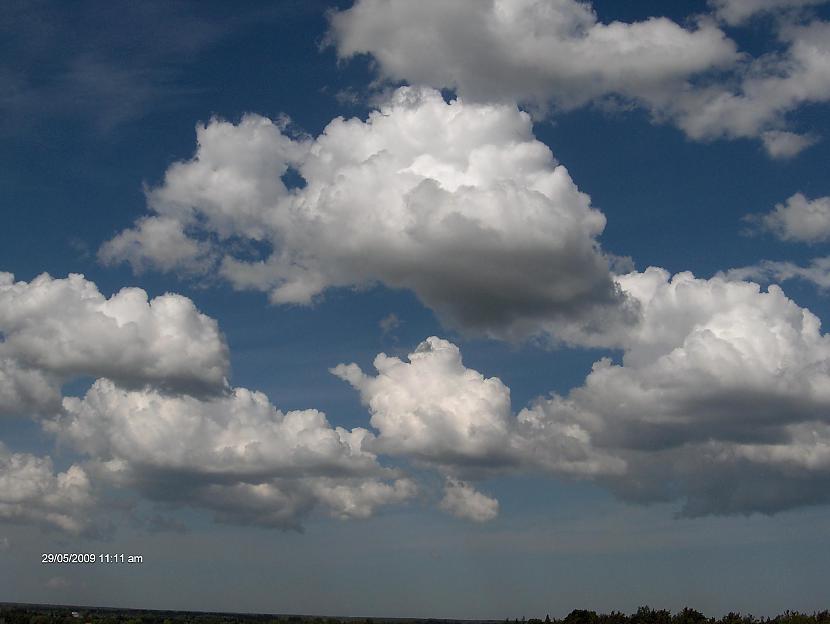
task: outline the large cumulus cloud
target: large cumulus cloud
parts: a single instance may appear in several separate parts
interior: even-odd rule
[[[574,0],[464,1],[450,3],[373,0],[358,0],[351,8],[332,14],[330,36],[341,59],[364,53],[373,55],[383,79],[456,89],[463,98],[487,101],[518,101],[534,105],[566,109],[616,97],[646,108],[657,121],[670,120],[693,139],[736,138],[760,138],[771,157],[790,157],[812,144],[816,137],[794,131],[787,123],[786,114],[802,105],[830,100],[827,23],[817,21],[805,27],[788,24],[778,30],[784,50],[753,58],[741,53],[710,16],[699,16],[695,28],[685,28],[666,18],[652,18],[639,22],[601,22],[589,4]],[[817,4],[808,0],[718,1],[713,3],[717,17],[735,25],[753,14]]]
[[[450,326],[500,337],[520,338],[568,324],[589,332],[604,316],[617,314],[622,301],[609,272],[609,261],[597,245],[606,220],[542,143],[533,137],[531,119],[513,105],[446,102],[438,91],[402,87],[365,120],[335,118],[316,139],[289,136],[281,123],[250,114],[236,124],[215,120],[197,129],[198,149],[192,160],[172,165],[162,184],[147,194],[151,213],[101,247],[100,256],[105,262],[128,261],[138,270],[151,266],[162,270],[205,271],[218,262],[219,272],[235,287],[269,291],[272,302],[307,304],[330,287],[360,287],[379,282],[391,288],[410,288]],[[291,169],[301,176],[305,186],[288,188],[280,177]],[[250,259],[265,246],[266,258]]]

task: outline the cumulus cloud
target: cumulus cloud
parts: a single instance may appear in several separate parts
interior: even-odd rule
[[[43,273],[30,282],[16,281],[10,273],[0,274],[0,412],[54,411],[60,407],[60,383],[81,376],[105,376],[129,387],[153,384],[164,389],[199,393],[222,392],[229,369],[227,347],[215,321],[199,312],[190,300],[180,295],[168,294],[149,300],[145,291],[137,288],[125,288],[108,298],[99,292],[95,284],[76,274],[60,280]]]
[[[499,509],[498,501],[478,491],[468,483],[454,479],[447,479],[444,490],[444,496],[439,505],[441,509],[457,517],[476,522],[486,522],[493,519],[498,515]]]
[[[640,322],[615,336],[624,352],[619,364],[605,358],[597,361],[583,384],[563,396],[556,394],[536,400],[513,417],[505,385],[463,366],[457,346],[432,337],[404,361],[381,355],[374,362],[379,374],[372,378],[353,365],[336,367],[333,372],[354,385],[369,408],[378,437],[372,442],[385,453],[410,457],[445,474],[480,478],[494,472],[530,472],[594,479],[624,498],[641,502],[681,500],[685,514],[769,512],[828,501],[827,485],[830,480],[830,425],[826,416],[830,402],[830,338],[821,332],[819,319],[787,298],[776,285],[763,292],[757,284],[718,277],[701,280],[686,272],[671,276],[660,268],[618,276],[620,287],[640,304]]]
[[[149,268],[156,268],[166,271],[176,269],[195,274],[203,274],[209,267],[212,261],[209,245],[192,239],[185,234],[182,222],[172,218],[154,217],[147,217],[138,220],[134,228],[126,230],[104,244],[99,253],[99,258],[104,264],[112,265],[123,261],[129,263],[135,273],[141,273]]]
[[[785,25],[778,34],[786,50],[753,58],[741,53],[710,17],[699,17],[695,28],[685,28],[665,18],[650,18],[644,21],[601,23],[589,4],[573,0],[465,1],[451,3],[359,0],[351,8],[332,14],[330,37],[341,59],[369,53],[376,61],[383,80],[454,89],[465,99],[484,101],[518,101],[536,108],[549,106],[562,111],[611,97],[642,105],[658,121],[672,121],[692,139],[760,138],[770,156],[790,158],[816,141],[816,137],[787,130],[786,114],[802,105],[830,100],[830,71],[827,61],[829,24],[817,21],[805,26]],[[808,0],[723,0],[714,3],[717,16],[733,24],[755,13],[816,3]]]
[[[530,418],[516,418],[512,413],[509,389],[497,377],[485,378],[480,372],[465,367],[458,346],[437,337],[430,337],[408,355],[408,362],[381,353],[373,362],[378,375],[368,376],[355,364],[336,366],[331,372],[353,385],[371,414],[370,424],[380,433],[371,442],[372,448],[383,454],[406,457],[447,474],[481,477],[494,472],[530,470],[554,472],[561,474],[592,474],[598,472],[614,472],[620,469],[620,461],[597,452],[584,444],[586,434],[577,422],[565,421],[540,423]]]
[[[152,499],[196,505],[214,510],[222,520],[297,529],[303,516],[318,506],[339,517],[367,517],[380,505],[403,501],[414,493],[414,485],[394,471],[380,467],[376,455],[364,448],[373,435],[362,427],[350,430],[330,426],[324,414],[316,410],[281,412],[261,393],[237,387],[229,395],[211,398],[164,394],[155,389],[129,390],[117,386],[109,380],[98,379],[83,398],[64,398],[64,413],[44,425],[61,440],[90,459],[89,470],[107,483],[134,487]]]
[[[622,301],[609,272],[609,261],[597,245],[606,220],[553,157],[549,149],[533,137],[531,118],[513,105],[446,102],[438,91],[401,87],[365,120],[335,118],[316,139],[288,137],[284,123],[249,114],[236,124],[215,120],[197,129],[198,149],[193,159],[171,166],[162,184],[147,194],[152,214],[102,247],[100,254],[106,261],[125,260],[136,268],[189,269],[209,257],[223,257],[217,269],[235,288],[268,291],[272,302],[308,304],[330,287],[363,287],[379,282],[391,288],[409,288],[449,326],[499,337],[520,338],[560,325],[597,326],[605,315],[617,314]],[[167,234],[155,236],[147,225],[158,221],[189,237],[191,245],[167,245]],[[305,184],[288,189],[280,178],[290,170],[301,176]]]
[[[16,281],[7,273],[0,274],[0,407],[4,412],[42,415],[44,428],[87,461],[55,476],[50,459],[0,451],[0,519],[34,522],[76,533],[91,528],[83,518],[91,512],[90,479],[102,486],[128,487],[154,500],[209,509],[222,521],[301,529],[302,519],[317,507],[341,519],[369,517],[378,507],[412,498],[418,488],[398,471],[383,468],[368,447],[373,434],[362,428],[348,430],[330,425],[323,413],[312,409],[282,413],[262,393],[227,386],[228,350],[215,321],[200,313],[189,299],[171,293],[149,300],[143,289],[125,288],[108,299],[79,274],[58,280],[44,274],[29,282]],[[83,397],[61,397],[61,383],[79,376],[99,376]]]
[[[824,4],[828,0],[708,0],[718,18],[730,25],[741,25],[751,18],[759,14],[770,13],[776,13],[800,10],[809,7]]]
[[[571,0],[541,1],[463,0],[451,3],[360,0],[349,9],[331,14],[331,36],[341,58],[370,53],[377,61],[383,76],[392,80],[457,89],[463,97],[478,100],[554,101],[558,107],[571,108],[612,93],[634,97],[657,90],[697,73],[733,62],[736,58],[735,45],[715,26],[706,22],[690,31],[663,17],[635,23],[601,23],[589,4]]]
[[[830,239],[830,197],[820,197],[813,199],[808,198],[801,193],[796,193],[787,199],[786,202],[777,204],[771,212],[759,215],[747,215],[746,220],[759,229],[769,231],[782,241],[813,243],[825,242]]]
[[[8,522],[32,524],[48,528],[54,528],[73,534],[78,534],[89,528],[88,517],[94,503],[89,478],[82,467],[74,465],[63,472],[55,473],[51,459],[24,453],[13,453],[0,443],[0,520]]]
[[[384,454],[406,455],[428,462],[447,465],[484,463],[488,465],[512,462],[516,451],[508,444],[512,418],[509,389],[497,378],[488,378],[464,366],[458,346],[436,337],[430,337],[408,356],[409,363],[380,353],[373,363],[378,373],[375,377],[364,374],[355,364],[337,366],[331,371],[357,389],[371,413],[371,425],[380,432],[373,446]]]
[[[830,48],[830,22],[815,21],[806,25],[786,25],[779,31],[779,41],[787,48],[782,52],[768,54],[743,64],[739,82],[734,86],[716,83],[684,88],[681,92],[664,92],[650,100],[649,106],[656,115],[671,118],[690,138],[702,140],[721,138],[761,138],[769,155],[778,158],[790,157],[816,142],[816,137],[810,134],[802,135],[787,130],[786,114],[803,105],[813,103],[826,103],[830,98],[830,64],[827,59]]]
[[[823,457],[828,440],[825,414],[830,400],[830,338],[821,333],[819,318],[789,300],[776,285],[764,292],[755,284],[716,277],[705,281],[683,272],[671,278],[667,272],[654,268],[618,278],[623,289],[642,302],[643,318],[639,329],[628,336],[622,364],[600,360],[582,385],[564,397],[554,396],[529,408],[541,418],[576,418],[589,433],[592,446],[612,450],[627,463],[627,472],[603,479],[621,495],[636,500],[683,500],[685,514],[769,511],[826,501],[827,466],[820,459],[805,461],[807,457]]]

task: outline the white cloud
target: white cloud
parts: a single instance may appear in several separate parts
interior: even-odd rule
[[[663,17],[635,23],[600,23],[589,4],[571,0],[491,0],[483,2],[476,0],[410,2],[402,1],[360,0],[349,9],[331,14],[331,35],[341,59],[368,52],[376,59],[383,76],[393,81],[457,89],[463,97],[478,100],[552,101],[561,108],[574,108],[598,97],[616,94],[637,97],[682,81],[694,74],[732,63],[736,58],[735,45],[714,24],[704,22],[690,31]]]
[[[537,108],[552,104],[555,109],[568,109],[609,98],[620,98],[646,108],[657,121],[672,121],[692,139],[760,138],[770,156],[777,158],[791,157],[816,141],[816,137],[788,131],[786,115],[804,104],[830,101],[829,25],[818,20],[806,26],[783,25],[778,35],[787,50],[753,58],[738,52],[735,44],[707,17],[698,17],[696,29],[686,29],[663,17],[637,22],[601,23],[589,5],[574,0],[462,1],[452,3],[360,0],[351,8],[332,14],[330,36],[341,59],[368,53],[375,59],[383,80],[454,89],[465,99],[483,101],[518,101]],[[816,3],[806,0],[725,0],[715,3],[717,15],[732,24],[758,12]]]
[[[0,520],[8,522],[34,524],[42,527],[55,528],[77,535],[88,528],[88,516],[94,502],[88,477],[82,467],[75,465],[56,475],[50,457],[37,457],[30,454],[11,452],[0,443]]]
[[[55,279],[44,273],[30,282],[16,281],[10,273],[0,273],[0,396],[0,408],[3,412],[52,411],[60,407],[60,383],[79,376],[106,376],[126,386],[134,387],[150,383],[169,390],[193,392],[221,392],[225,387],[229,366],[227,348],[215,321],[200,313],[189,299],[170,293],[150,300],[144,290],[126,287],[108,299],[100,293],[95,284],[74,273],[65,279]]]
[[[198,274],[205,273],[212,261],[209,245],[189,238],[184,231],[182,223],[176,219],[163,217],[147,217],[138,220],[133,228],[124,231],[103,245],[98,255],[102,262],[109,265],[124,261],[130,264],[135,273],[140,273],[151,267],[166,271],[177,269],[190,273]]]
[[[812,258],[808,266],[801,266],[789,261],[776,261],[764,260],[755,265],[733,269],[725,272],[724,276],[730,279],[758,281],[762,283],[776,283],[794,279],[810,282],[822,291],[830,290],[830,256]]]
[[[642,303],[643,316],[640,329],[629,335],[622,364],[599,361],[582,386],[565,397],[555,396],[530,408],[540,419],[576,418],[589,434],[592,446],[615,452],[627,465],[627,472],[603,480],[624,497],[643,500],[683,500],[686,514],[769,511],[826,501],[827,463],[795,461],[796,456],[822,456],[829,441],[825,414],[830,406],[830,338],[820,332],[820,321],[807,310],[797,306],[774,285],[763,293],[756,284],[713,278],[707,281],[682,272],[671,278],[664,270],[652,269],[618,278],[623,288]]]
[[[64,414],[44,425],[73,448],[91,459],[90,469],[98,477],[110,483],[134,487],[152,499],[192,504],[214,510],[222,520],[297,528],[303,516],[318,506],[340,517],[366,517],[379,505],[402,501],[414,493],[414,485],[394,471],[380,467],[376,456],[363,447],[373,435],[361,427],[351,430],[330,426],[323,413],[316,410],[281,412],[274,407],[263,394],[236,387],[230,395],[204,399],[188,396],[174,396],[150,389],[130,390],[120,388],[108,380],[98,379],[83,398],[64,398]]]
[[[678,92],[663,92],[650,99],[648,105],[656,115],[671,118],[692,139],[707,140],[721,138],[761,138],[769,155],[778,158],[793,156],[816,141],[816,137],[809,135],[799,135],[787,130],[786,114],[805,104],[830,102],[830,64],[827,60],[830,49],[830,23],[816,21],[804,26],[784,26],[779,33],[780,42],[788,47],[784,52],[769,54],[750,61],[743,67],[737,87],[718,83],[686,88]]]
[[[0,363],[0,414],[28,414],[32,412],[41,413],[53,412],[60,408],[61,395],[58,377],[39,370],[22,367],[18,362],[10,358],[1,358]]]
[[[829,501],[830,467],[830,337],[821,333],[819,319],[787,298],[776,285],[765,292],[756,284],[723,278],[699,279],[686,272],[671,277],[666,271],[654,268],[617,277],[623,290],[640,303],[640,323],[612,335],[624,351],[621,363],[600,359],[582,385],[565,394],[539,399],[513,417],[506,385],[464,367],[456,346],[432,337],[409,356],[409,363],[382,355],[376,359],[377,376],[369,377],[354,365],[336,367],[333,371],[358,389],[379,433],[374,445],[384,453],[410,458],[452,477],[481,478],[494,473],[539,473],[595,479],[626,499],[640,501],[679,500],[686,514],[770,512]]]
[[[486,378],[479,372],[464,366],[458,346],[431,336],[408,355],[408,362],[381,354],[373,361],[378,374],[373,377],[364,373],[354,364],[336,366],[332,372],[358,390],[371,415],[370,423],[380,434],[369,442],[374,450],[386,455],[407,457],[443,473],[479,477],[494,472],[527,470],[579,475],[618,472],[622,467],[620,461],[586,446],[587,434],[577,421],[541,422],[521,415],[518,419],[512,414],[509,389],[497,377]]]
[[[761,229],[769,231],[781,240],[793,242],[820,243],[830,240],[830,197],[819,197],[811,200],[800,193],[796,193],[787,199],[785,203],[776,205],[771,212],[760,215],[747,215],[746,219]]]
[[[790,11],[797,10],[826,3],[828,0],[709,0],[709,4],[713,7],[718,18],[731,25],[741,25],[752,17],[759,14]]]
[[[478,491],[468,483],[453,479],[448,479],[445,485],[443,498],[440,503],[440,508],[454,516],[479,523],[488,521],[493,519],[498,515],[499,509],[498,501]]]
[[[152,215],[106,244],[100,254],[106,260],[124,259],[138,268],[171,269],[183,245],[167,250],[166,235],[154,238],[146,224],[161,220],[177,231],[200,237],[193,253],[184,254],[180,268],[187,273],[197,259],[224,256],[218,271],[235,287],[267,291],[274,303],[308,303],[331,287],[364,287],[380,282],[391,288],[410,288],[449,325],[498,337],[520,338],[561,325],[596,326],[603,314],[615,315],[621,302],[610,275],[609,263],[596,242],[606,219],[577,188],[563,166],[557,164],[548,148],[533,137],[530,117],[512,105],[445,102],[438,91],[402,87],[365,120],[335,118],[316,139],[292,139],[282,131],[284,124],[249,114],[238,125],[216,120],[198,129],[198,151],[192,160],[170,166],[163,184],[147,194]],[[279,177],[291,167],[305,180],[305,187],[287,189]],[[251,254],[265,249],[266,258],[251,261]]]
[[[375,377],[367,376],[354,364],[337,366],[332,372],[349,383],[359,391],[371,414],[371,425],[380,432],[373,446],[384,454],[406,455],[428,462],[443,464],[475,464],[481,461],[488,465],[514,461],[516,450],[510,447],[509,440],[512,419],[509,390],[498,378],[487,378],[463,365],[458,347],[447,341],[431,336],[409,355],[409,363],[380,353],[373,363],[378,373]]]
[[[773,158],[784,159],[793,157],[802,151],[818,142],[818,138],[813,135],[801,135],[788,131],[772,130],[762,132],[761,137],[762,142],[769,156]]]

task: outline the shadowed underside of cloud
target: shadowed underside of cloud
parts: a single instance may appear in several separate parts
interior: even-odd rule
[[[462,97],[471,101],[518,101],[536,108],[566,110],[611,98],[620,98],[648,110],[656,121],[672,121],[692,139],[759,138],[772,158],[788,158],[817,141],[817,137],[792,131],[785,114],[805,104],[830,101],[830,76],[827,66],[829,24],[819,21],[796,27],[792,10],[820,3],[812,0],[726,0],[713,2],[717,17],[733,26],[758,13],[778,13],[792,16],[780,22],[778,35],[786,50],[754,58],[743,55],[710,16],[699,16],[695,28],[687,29],[666,18],[652,18],[639,22],[601,23],[589,4],[571,0],[542,1],[464,0],[454,3],[359,0],[349,9],[332,13],[329,37],[341,59],[369,53],[377,62],[380,76],[388,81],[455,89]]]
[[[501,338],[520,339],[540,333],[575,342],[628,312],[596,240],[606,222],[544,145],[533,137],[531,119],[512,105],[446,102],[436,90],[401,88],[365,120],[335,118],[318,138],[290,138],[278,122],[250,114],[237,125],[217,120],[197,129],[199,147],[193,159],[168,168],[163,184],[148,193],[150,214],[102,246],[99,256],[106,263],[127,261],[138,271],[149,268],[192,274],[215,269],[236,288],[269,291],[272,302],[308,304],[331,287],[362,287],[376,283],[411,290],[450,327]],[[281,177],[290,169],[302,176],[305,186],[287,188]],[[265,258],[251,260],[245,245],[268,249]]]

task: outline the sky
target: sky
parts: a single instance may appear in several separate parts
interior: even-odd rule
[[[639,606],[764,615],[826,608],[830,515],[830,340],[821,325],[830,315],[830,4],[817,0],[704,0],[683,2],[543,0],[187,2],[9,2],[0,16],[0,547],[0,601],[329,615],[467,618],[561,617],[576,608],[631,612]],[[142,564],[42,564],[42,553],[141,554]]]

